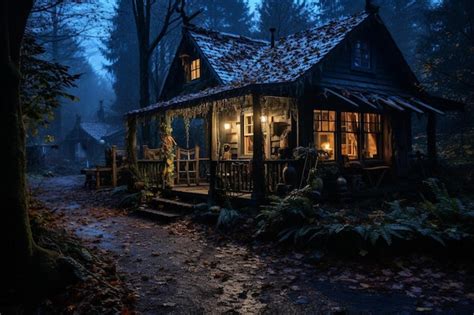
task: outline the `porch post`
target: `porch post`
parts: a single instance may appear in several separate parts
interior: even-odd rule
[[[430,112],[429,114],[428,112],[428,117],[426,130],[427,134],[427,153],[431,166],[436,167],[437,161],[437,157],[436,136],[436,114],[432,112]]]
[[[265,194],[265,175],[263,159],[264,139],[261,120],[262,111],[259,94],[253,93],[252,96],[253,118],[253,152],[252,167],[253,187],[252,198],[256,203],[257,205],[261,204],[264,198]]]
[[[214,147],[213,131],[214,111],[214,105],[213,102],[207,114],[206,120],[207,120],[208,145],[208,149],[209,167],[210,167],[209,174],[209,189],[208,193],[209,201],[212,204],[215,198],[216,171],[217,163],[213,160],[214,154],[213,155]]]
[[[135,117],[131,116],[130,115],[127,119],[127,140],[126,138],[127,144],[127,158],[130,168],[136,168],[137,166],[136,143],[137,145],[137,121]]]

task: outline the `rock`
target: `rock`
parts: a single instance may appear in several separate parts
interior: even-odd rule
[[[298,296],[294,303],[294,304],[301,305],[309,304],[309,300],[307,296]]]

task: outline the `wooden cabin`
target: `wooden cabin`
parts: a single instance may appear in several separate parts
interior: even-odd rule
[[[408,170],[411,151],[411,115],[428,115],[428,155],[434,160],[436,155],[435,136],[436,116],[457,108],[459,104],[432,96],[423,90],[375,8],[368,6],[366,11],[275,40],[265,41],[189,26],[184,28],[180,44],[163,85],[160,103],[127,113],[129,160],[150,178],[153,171],[158,178],[166,165],[162,157],[155,161],[139,158],[136,130],[156,119],[168,125],[175,119],[183,119],[186,127],[194,119],[204,120],[202,132],[207,140],[202,152],[200,165],[208,165],[207,173],[200,176],[203,181],[207,179],[209,186],[201,185],[212,194],[216,190],[248,194],[257,201],[276,191],[276,187],[282,180],[281,170],[292,161],[292,150],[298,147],[311,147],[325,153],[321,162],[342,167],[359,163],[363,168],[388,169],[395,176],[405,176]]]

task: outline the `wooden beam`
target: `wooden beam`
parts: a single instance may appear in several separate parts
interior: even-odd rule
[[[344,96],[339,93],[336,92],[331,89],[327,88],[325,88],[325,92],[328,92],[338,97],[352,105],[358,108],[359,108],[359,105],[353,101]]]
[[[208,193],[209,203],[213,205],[215,198],[216,175],[216,169],[217,165],[213,158],[214,143],[213,135],[213,131],[214,109],[214,104],[212,103],[211,107],[208,112],[206,117],[208,130],[208,145],[209,167],[210,167],[209,174],[209,189]]]
[[[264,138],[261,119],[262,111],[260,99],[260,95],[253,92],[252,97],[253,119],[253,152],[252,167],[253,187],[252,198],[258,206],[263,202],[265,194],[265,176],[264,165],[263,160]]]
[[[379,110],[378,106],[369,102],[369,101],[366,97],[361,94],[359,95],[355,93],[353,93],[350,95],[356,98],[367,105],[368,105],[374,108],[375,109]]]
[[[392,96],[390,99],[395,102],[412,110],[418,113],[423,114],[424,112],[415,106],[411,104],[410,104],[406,101],[401,98],[396,96]]]
[[[422,106],[428,109],[441,115],[444,115],[444,112],[441,111],[421,101],[417,99],[413,98],[410,99],[415,102],[421,106]]]
[[[381,96],[376,94],[372,94],[373,97],[381,101],[387,105],[400,111],[405,111],[404,108],[401,107],[397,105],[397,104],[390,100],[386,99]]]
[[[117,186],[117,167],[116,154],[117,156],[116,149],[116,145],[113,145],[111,149],[112,161],[112,166],[111,164],[112,170],[112,186],[115,187]]]

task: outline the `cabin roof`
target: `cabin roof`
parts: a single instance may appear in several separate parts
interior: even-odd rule
[[[196,28],[189,29],[188,32],[223,84],[250,83],[280,83],[294,81],[319,62],[349,34],[355,27],[359,25],[369,17],[368,13],[363,12],[347,17],[343,17],[332,21],[324,25],[311,28],[279,39],[272,49],[268,41],[258,40],[242,36]]]
[[[98,122],[93,123],[89,122],[82,122],[84,123],[80,123],[80,128],[89,135],[96,140],[99,141],[104,138],[108,137],[116,133],[121,131],[122,129],[112,125],[104,123]]]

